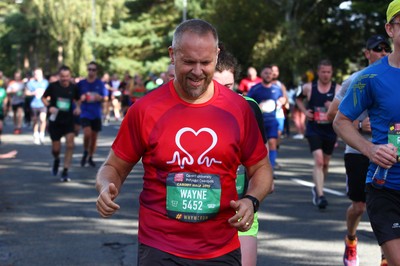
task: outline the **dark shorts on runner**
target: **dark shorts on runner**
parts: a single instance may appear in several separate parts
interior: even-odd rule
[[[50,121],[49,124],[48,129],[50,137],[52,141],[60,141],[63,135],[64,136],[69,133],[74,133],[74,125],[70,123],[69,124],[65,124],[55,123]]]
[[[100,118],[96,119],[93,119],[81,118],[80,121],[82,128],[89,127],[91,127],[92,131],[98,132],[101,131],[102,127],[102,123]]]
[[[20,103],[18,104],[13,104],[12,107],[13,112],[15,112],[18,110],[16,109],[22,108],[23,110],[24,106],[24,103]]]
[[[337,140],[324,139],[316,135],[311,135],[313,136],[308,136],[306,137],[308,141],[310,150],[312,152],[319,149],[322,149],[323,153],[327,155],[331,155],[333,152],[336,141]]]
[[[344,160],[345,164],[346,174],[347,194],[350,199],[355,202],[365,202],[366,197],[365,196],[365,184],[366,176],[368,171],[369,161],[368,157],[361,154],[349,153],[344,154]]]
[[[381,189],[377,189],[373,188],[370,184],[366,184],[366,196],[367,210],[370,222],[375,235],[380,246],[381,245],[390,240],[396,239],[400,238],[400,191],[385,188]]]
[[[73,116],[74,118],[74,123],[75,125],[79,125],[80,127],[81,123],[81,120],[79,115],[75,115]]]
[[[121,106],[124,107],[130,106],[131,104],[130,96],[128,95],[122,95],[121,100]]]
[[[144,266],[174,266],[178,265],[185,266],[211,266],[218,265],[241,266],[241,255],[240,248],[233,251],[222,256],[216,258],[201,260],[197,260],[189,259],[178,257],[169,253],[164,252],[155,248],[139,243],[138,250],[138,258],[137,265]],[[197,252],[194,249],[193,252]]]

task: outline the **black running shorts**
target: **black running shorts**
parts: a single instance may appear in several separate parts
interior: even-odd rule
[[[24,106],[24,103],[17,103],[19,104],[12,105],[12,109],[14,113],[15,111],[16,113],[17,109],[22,108],[23,110]]]
[[[240,248],[233,251],[222,256],[216,258],[203,260],[197,260],[189,259],[178,257],[169,253],[164,252],[155,248],[139,243],[138,252],[138,260],[137,265],[144,266],[174,266],[178,265],[185,266],[211,266],[218,265],[241,266],[241,255]],[[194,249],[193,252],[197,252]]]
[[[50,137],[52,141],[60,141],[61,137],[64,136],[69,133],[73,133],[74,131],[74,125],[71,123],[67,124],[63,124],[52,122],[50,120],[49,124],[48,129]]]
[[[367,194],[366,195],[367,210],[372,228],[377,239],[380,246],[387,241],[400,238],[400,191],[385,188],[381,189],[377,189],[373,188],[370,184],[367,184],[366,189]]]
[[[327,155],[332,155],[336,141],[337,140],[334,140],[324,139],[316,135],[311,135],[313,136],[306,136],[307,139],[309,144],[310,150],[312,152],[319,149],[322,149],[323,153]]]
[[[92,131],[98,132],[101,131],[102,127],[102,124],[101,119],[93,119],[81,118],[80,121],[82,128],[89,127],[91,127]]]
[[[344,159],[346,172],[347,196],[348,194],[349,199],[355,202],[366,202],[365,191],[365,184],[366,176],[368,171],[369,161],[368,157],[361,154],[349,153],[344,155]]]

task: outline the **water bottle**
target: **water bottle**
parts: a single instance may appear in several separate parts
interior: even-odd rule
[[[379,166],[377,166],[377,167],[372,178],[372,186],[377,189],[382,189],[386,181],[386,179],[388,172],[389,169],[383,168],[382,168]]]
[[[52,113],[51,114],[49,118],[50,121],[54,122],[56,120],[58,113],[58,109],[56,109],[56,111]]]

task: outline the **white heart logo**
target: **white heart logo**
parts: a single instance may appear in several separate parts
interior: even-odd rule
[[[196,136],[203,132],[206,132],[210,134],[212,138],[212,142],[210,146],[200,155],[197,161],[199,165],[206,163],[207,167],[211,167],[212,163],[217,163],[221,164],[223,162],[217,160],[213,158],[209,158],[206,154],[215,147],[217,142],[218,138],[215,132],[209,128],[202,128],[196,132],[196,131],[188,127],[186,127],[179,130],[176,135],[175,140],[176,144],[182,152],[187,156],[181,159],[178,151],[175,151],[172,160],[167,162],[167,164],[172,164],[178,162],[179,166],[183,169],[185,164],[193,165],[194,161],[193,156],[182,147],[180,140],[182,135],[187,132],[191,132]]]

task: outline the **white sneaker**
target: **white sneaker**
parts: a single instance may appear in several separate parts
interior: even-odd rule
[[[35,136],[34,139],[34,144],[39,145],[41,144],[40,138]]]
[[[39,134],[39,139],[41,144],[44,144],[45,138],[44,139],[44,134],[42,133]]]
[[[304,139],[304,135],[302,134],[297,134],[293,136],[293,139]]]

